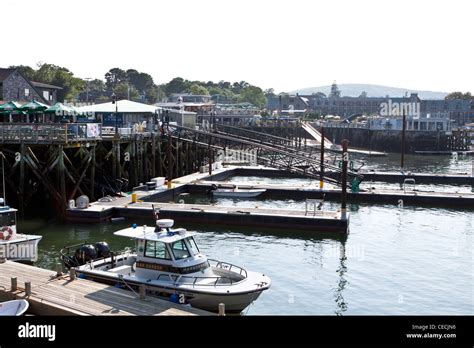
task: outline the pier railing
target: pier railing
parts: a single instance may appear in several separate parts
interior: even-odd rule
[[[61,144],[100,140],[102,139],[102,130],[101,124],[95,123],[87,123],[45,124],[28,123],[14,124],[11,123],[7,124],[0,124],[0,143],[28,143],[32,144],[51,143],[57,143]]]

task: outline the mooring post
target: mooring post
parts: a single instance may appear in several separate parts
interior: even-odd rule
[[[11,280],[11,290],[12,292],[17,290],[17,279],[16,277],[12,277]]]
[[[347,218],[347,207],[346,209],[347,201],[347,173],[349,156],[348,153],[348,141],[349,140],[346,139],[342,140],[342,146],[343,150],[342,155],[342,178],[341,183],[342,187],[341,202],[341,219],[346,220]]]
[[[325,146],[324,127],[323,125],[321,128],[321,140],[320,159],[320,189],[323,189],[324,183],[323,178],[324,180],[324,162]]]
[[[31,282],[25,282],[25,292],[26,296],[30,296],[31,294]]]
[[[212,161],[211,146],[211,142],[212,138],[210,136],[208,144],[208,155],[209,171],[209,176],[212,176]]]
[[[71,269],[70,267],[69,273],[70,279],[71,281],[76,279],[76,272],[74,267],[72,267]]]
[[[225,316],[225,304],[223,303],[219,303],[218,308],[218,315],[221,316]]]
[[[402,170],[404,166],[405,142],[406,124],[406,117],[405,112],[406,111],[402,110],[402,131],[401,150],[401,162],[400,166]]]
[[[144,285],[140,285],[139,288],[139,294],[140,300],[144,300],[146,297],[146,289]]]
[[[57,272],[56,276],[58,277],[62,275],[62,270],[63,272],[62,265],[61,263],[56,263],[56,272]]]

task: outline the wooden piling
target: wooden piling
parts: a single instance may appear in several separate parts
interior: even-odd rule
[[[11,291],[13,292],[17,290],[17,279],[16,277],[12,277],[11,280]]]
[[[322,126],[321,129],[321,139],[320,158],[320,189],[323,189],[324,185],[324,163],[325,145],[324,126]]]
[[[348,141],[349,140],[346,139],[342,140],[343,153],[342,151],[342,168],[341,191],[342,189],[341,198],[341,219],[347,219],[347,207],[346,209],[347,201],[347,174],[349,157],[348,148]]]

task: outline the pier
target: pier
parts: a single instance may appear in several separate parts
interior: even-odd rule
[[[179,316],[214,315],[213,313],[148,296],[141,300],[133,292],[93,281],[77,278],[73,280],[67,275],[57,276],[57,272],[9,261],[0,264],[0,300],[4,301],[16,299],[26,299],[29,303],[28,313],[39,316],[48,315],[68,315],[91,316],[105,315],[112,316],[133,316],[137,315],[146,316]],[[12,277],[16,278],[17,289],[12,289]]]

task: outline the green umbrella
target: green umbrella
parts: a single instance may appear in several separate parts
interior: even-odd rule
[[[49,107],[48,105],[41,103],[37,101],[33,101],[23,105],[18,109],[21,111],[25,111],[30,113],[43,112]]]
[[[21,106],[22,105],[16,102],[10,101],[10,102],[0,105],[0,112],[3,113],[11,113],[17,111],[18,111]]]
[[[47,108],[44,112],[47,113],[53,113],[59,116],[68,116],[74,113],[75,111],[73,108],[58,102],[52,106]]]

